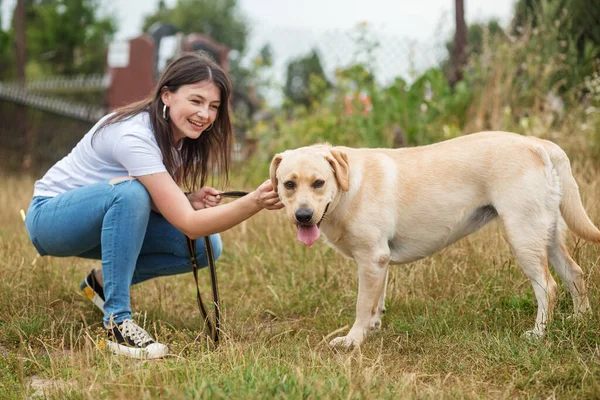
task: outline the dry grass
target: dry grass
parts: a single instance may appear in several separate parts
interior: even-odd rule
[[[147,328],[172,348],[173,356],[158,362],[142,362],[113,357],[96,344],[101,315],[77,293],[77,283],[95,263],[73,258],[37,258],[24,229],[18,209],[27,208],[33,179],[17,176],[3,176],[0,201],[0,398],[50,397],[57,398],[371,398],[596,398],[600,392],[599,320],[600,247],[570,239],[569,246],[585,272],[594,314],[580,322],[568,319],[573,305],[565,289],[561,284],[555,320],[546,339],[531,344],[520,335],[532,326],[535,316],[535,302],[531,286],[515,262],[496,224],[427,259],[391,269],[386,315],[382,330],[372,335],[364,346],[351,352],[337,352],[325,345],[336,330],[353,323],[357,281],[356,266],[320,243],[309,249],[295,240],[292,227],[285,221],[283,212],[263,213],[223,235],[226,249],[218,264],[224,315],[224,342],[213,352],[204,340],[195,341],[200,323],[191,274],[155,280],[133,288],[133,309],[142,312]],[[576,160],[574,167],[587,209],[594,221],[600,221],[598,167]],[[208,272],[201,273],[205,293],[208,293]]]

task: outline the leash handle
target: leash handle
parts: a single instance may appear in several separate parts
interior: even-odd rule
[[[229,191],[227,192],[223,192],[219,193],[220,196],[225,197],[237,198],[245,196],[246,195],[250,193],[243,191]]]

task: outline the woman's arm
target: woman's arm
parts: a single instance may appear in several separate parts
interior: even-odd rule
[[[224,231],[231,228],[254,215],[264,208],[273,209],[279,209],[283,207],[268,180],[257,189],[245,196],[230,203],[216,207],[194,210],[187,198],[167,172],[153,174],[136,177],[147,189],[157,210],[174,226],[193,239]]]

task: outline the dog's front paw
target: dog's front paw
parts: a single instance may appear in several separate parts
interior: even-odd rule
[[[385,307],[379,307],[376,312],[371,318],[369,326],[369,330],[373,331],[374,330],[380,330],[382,326],[382,318],[386,311]]]
[[[370,324],[370,330],[379,330],[381,329],[382,323],[381,318],[373,318]]]
[[[348,349],[350,349],[361,344],[358,340],[354,339],[349,336],[341,336],[343,337],[338,337],[330,341],[329,345],[332,347],[338,347]]]
[[[544,336],[544,332],[539,330],[539,329],[534,328],[523,333],[522,337],[530,341],[536,341],[542,339]]]

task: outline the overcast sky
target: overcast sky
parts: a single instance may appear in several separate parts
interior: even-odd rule
[[[444,42],[451,36],[454,29],[454,0],[238,0],[241,11],[250,21],[251,31],[248,54],[253,55],[268,41],[273,49],[276,69],[275,78],[280,80],[288,60],[305,54],[315,47],[319,49],[327,73],[331,76],[333,68],[350,62],[353,43],[348,34],[360,23],[365,21],[377,34],[377,38],[382,44],[377,57],[378,79],[384,81],[406,72],[411,62],[413,68],[420,71],[439,62]],[[158,0],[100,0],[102,5],[100,12],[116,16],[119,29],[115,39],[127,39],[140,35],[144,17],[157,9]],[[464,0],[466,24],[485,21],[496,17],[504,25],[508,24],[512,15],[515,0]],[[1,0],[2,4],[2,23],[5,28],[12,17],[16,0]],[[169,6],[175,5],[176,0],[165,0]]]
[[[348,29],[365,20],[378,28],[388,31],[399,37],[419,39],[430,37],[434,34],[438,24],[453,21],[454,0],[238,0],[242,12],[259,28],[269,27],[286,28],[298,30],[309,30],[316,33],[334,29]],[[119,24],[118,39],[134,37],[140,34],[144,16],[155,11],[158,4],[158,0],[101,0],[101,12],[115,14]],[[495,17],[507,23],[513,10],[514,0],[465,0],[465,7],[467,23],[486,20]],[[0,0],[2,4],[2,23],[5,28],[12,15],[17,0]],[[177,0],[166,0],[167,5],[174,5]]]

